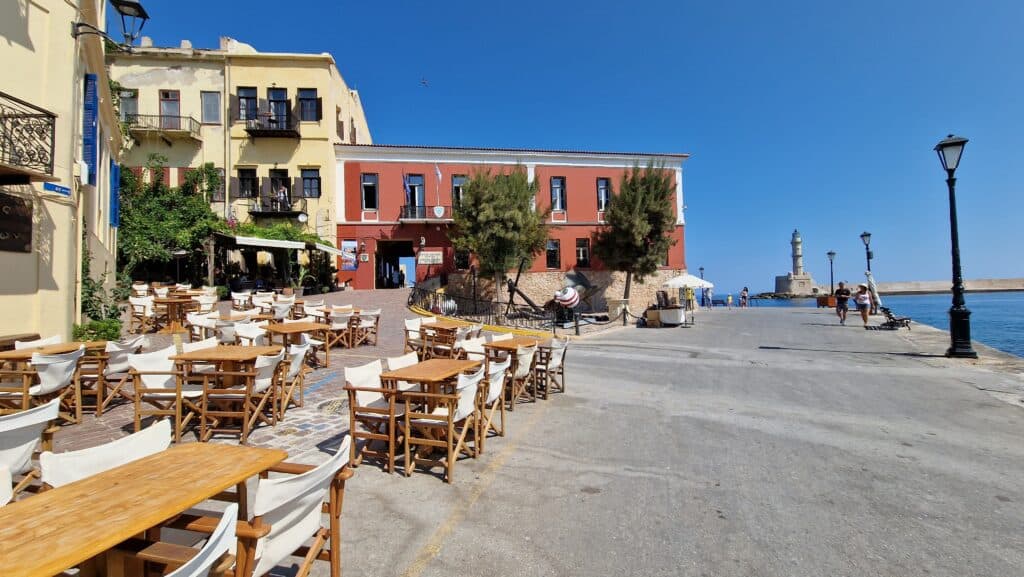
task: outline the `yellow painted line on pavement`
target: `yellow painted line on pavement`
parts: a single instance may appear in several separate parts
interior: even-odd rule
[[[431,561],[439,555],[445,542],[456,526],[462,522],[469,510],[490,486],[496,477],[497,471],[502,467],[513,451],[518,448],[518,442],[510,442],[496,456],[480,475],[479,481],[470,494],[468,499],[459,502],[444,521],[435,531],[427,542],[418,552],[416,558],[401,575],[405,577],[419,577]],[[538,401],[536,405],[541,405],[528,420],[523,423],[523,431],[529,431],[546,411],[550,403]],[[506,416],[514,415],[514,412]],[[495,440],[502,437],[494,437]]]
[[[546,338],[553,335],[546,331],[542,331],[527,329],[514,328],[498,325],[493,325],[485,324],[483,329],[493,332],[509,333],[514,335],[531,337]],[[461,323],[467,326],[474,324],[463,319],[438,315],[416,306],[408,306],[409,310],[422,316],[434,316],[440,319]]]

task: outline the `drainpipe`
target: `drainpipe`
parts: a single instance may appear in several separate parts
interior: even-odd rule
[[[225,207],[223,216],[226,221],[229,219],[231,211],[231,201],[229,185],[230,181],[231,167],[230,158],[231,160],[231,132],[233,121],[231,117],[230,94],[229,95],[230,79],[230,60],[229,56],[225,54],[224,59],[224,89],[222,101],[225,111],[223,117],[224,121],[223,125],[224,135],[224,184],[225,192],[224,201]]]

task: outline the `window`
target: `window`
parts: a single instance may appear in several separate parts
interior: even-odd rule
[[[452,175],[452,202],[454,206],[458,206],[462,203],[463,188],[468,180],[466,175]]]
[[[321,181],[318,169],[302,169],[301,174],[303,191],[303,197],[308,198],[319,198],[321,195]]]
[[[590,238],[576,238],[576,259],[578,267],[586,268],[590,267]]]
[[[560,240],[548,239],[546,247],[546,266],[550,269],[561,269],[560,260]]]
[[[180,93],[176,90],[159,90],[160,104],[161,128],[175,130],[180,128]]]
[[[120,117],[123,122],[133,122],[138,113],[138,91],[133,89],[119,91],[120,105]]]
[[[423,174],[411,174],[407,176],[407,204],[418,207],[425,207],[425,182]],[[418,218],[425,218],[425,212],[424,215]]]
[[[203,91],[201,94],[201,105],[202,123],[207,124],[221,124],[221,94],[218,92],[211,92]]]
[[[598,211],[606,211],[610,196],[610,179],[606,178],[597,178],[597,203]]]
[[[282,129],[287,127],[289,116],[289,103],[287,95],[287,90],[283,88],[268,88],[267,92],[268,96],[270,116],[269,120],[271,128],[277,128]]]
[[[551,206],[552,210],[558,210],[562,211],[566,210],[566,200],[565,177],[551,177]]]
[[[320,116],[318,106],[317,92],[316,89],[299,89],[298,94],[299,112],[301,121],[320,121]]]
[[[253,167],[248,169],[238,169],[239,193],[239,198],[253,198],[257,197],[258,183],[256,171]]]
[[[457,270],[466,270],[470,268],[470,252],[465,250],[456,250],[454,256],[454,260],[455,266]]]
[[[363,210],[378,210],[378,175],[365,173],[361,175],[362,199],[362,206]]]
[[[257,92],[256,88],[250,87],[238,87],[238,104],[239,108],[238,113],[239,115],[238,120],[252,120],[257,118]]]
[[[218,180],[218,187],[212,192],[211,201],[214,202],[223,202],[225,199],[225,170],[222,168],[217,168]]]

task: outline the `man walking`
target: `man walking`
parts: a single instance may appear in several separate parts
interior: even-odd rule
[[[844,282],[839,282],[834,295],[836,299],[836,313],[840,320],[840,325],[845,325],[848,309],[848,301],[851,296],[851,291],[845,287]]]

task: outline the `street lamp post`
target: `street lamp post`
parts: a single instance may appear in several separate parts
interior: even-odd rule
[[[706,290],[702,286],[701,291],[701,307],[706,306],[705,301]],[[703,266],[699,267],[700,278],[703,280],[704,278],[704,270],[705,270]]]
[[[834,286],[834,275],[833,262],[836,255],[835,251],[830,250],[826,253],[830,264],[830,295],[834,295],[835,291]]]
[[[181,282],[180,275],[180,259],[188,255],[188,251],[181,249],[176,249],[171,253],[175,260],[176,266],[176,282],[179,283]]]
[[[975,358],[979,357],[971,346],[970,328],[970,312],[965,305],[963,281],[961,269],[955,194],[955,180],[954,173],[957,168],[964,148],[968,140],[954,135],[949,135],[937,144],[934,149],[937,153],[943,168],[947,173],[947,183],[949,195],[951,238],[952,273],[952,305],[949,311],[951,344],[946,353],[946,357]]]
[[[871,270],[871,261],[873,257],[873,254],[870,248],[871,233],[864,231],[860,236],[861,239],[865,246],[866,254],[867,271],[870,272]]]

